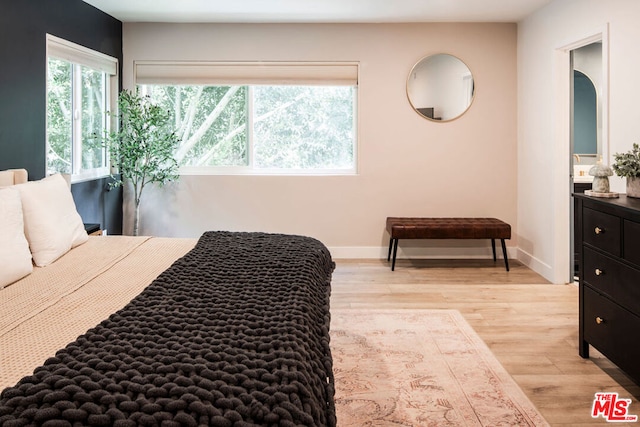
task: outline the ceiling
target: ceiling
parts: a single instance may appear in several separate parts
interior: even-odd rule
[[[532,12],[551,2],[553,0],[83,0],[123,22],[169,22],[294,23],[386,23],[411,22],[518,22]]]

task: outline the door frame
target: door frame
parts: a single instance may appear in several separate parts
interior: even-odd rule
[[[571,57],[571,51],[598,41],[602,41],[602,91],[600,95],[602,102],[602,156],[604,165],[609,163],[609,23],[603,26],[580,36],[573,37],[570,42],[564,43],[555,49],[555,91],[556,95],[555,110],[558,119],[555,133],[554,168],[553,203],[557,208],[554,220],[554,264],[553,279],[554,283],[573,283],[572,227],[573,223],[572,210],[572,193],[573,173],[571,166],[571,96],[570,77],[572,72]]]

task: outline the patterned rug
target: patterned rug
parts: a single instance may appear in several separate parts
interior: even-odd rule
[[[332,310],[331,327],[331,345],[334,362],[338,427],[393,426],[492,426],[549,426],[544,419],[480,338],[457,310],[365,310],[344,309]]]

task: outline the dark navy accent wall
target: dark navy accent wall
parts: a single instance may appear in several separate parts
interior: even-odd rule
[[[27,168],[31,180],[43,178],[46,172],[46,144],[45,140],[46,124],[46,34],[48,33],[117,58],[122,67],[122,23],[117,20],[80,0],[0,0],[0,170],[10,168]],[[112,234],[119,234],[122,229],[122,190],[106,191],[108,179],[72,184],[72,192],[79,211],[85,222],[99,223]]]
[[[72,184],[71,191],[76,204],[77,210],[85,223],[96,223],[101,225],[101,229],[106,230],[108,234],[122,234],[122,188],[117,188],[111,189],[109,186],[110,178],[105,178]]]

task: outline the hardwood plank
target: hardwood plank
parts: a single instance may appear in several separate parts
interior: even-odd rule
[[[552,426],[600,426],[608,423],[601,417],[593,420],[590,413],[595,392],[618,392],[621,398],[632,398],[629,414],[640,415],[640,387],[632,381],[619,369],[593,348],[591,359],[582,359],[578,354],[578,288],[574,284],[554,285],[515,260],[510,260],[510,272],[505,271],[503,261],[483,260],[397,260],[395,272],[391,272],[386,260],[338,260],[332,282],[332,307],[349,308],[436,308],[458,309]]]

